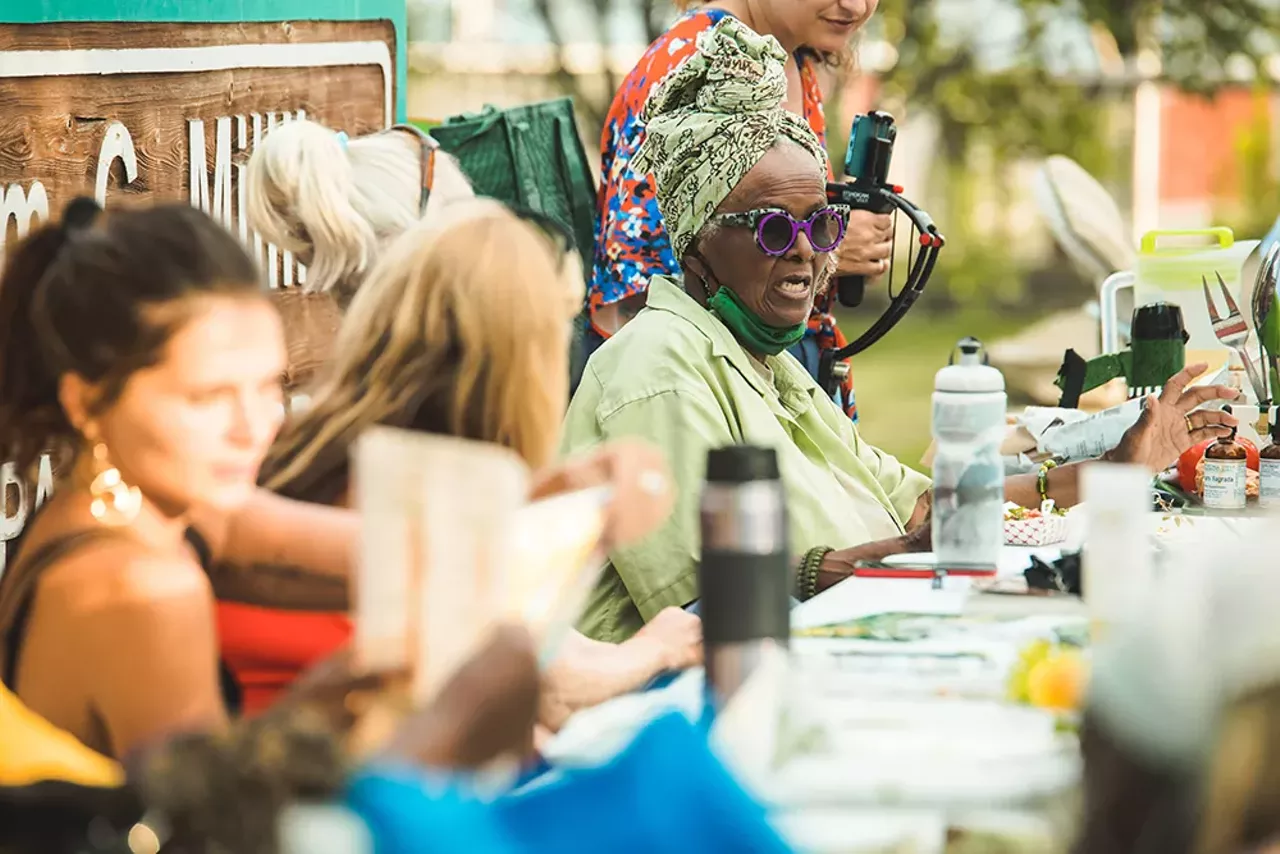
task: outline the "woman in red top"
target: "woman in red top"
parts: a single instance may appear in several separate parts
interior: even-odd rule
[[[774,36],[788,52],[789,109],[805,117],[820,140],[825,141],[826,124],[817,67],[821,57],[845,52],[853,35],[875,13],[879,0],[684,0],[676,5],[697,8],[680,19],[650,47],[617,91],[601,138],[602,170],[594,264],[588,292],[591,321],[586,337],[590,353],[643,308],[649,278],[659,274],[678,275],[680,271],[660,216],[650,176],[633,171],[630,160],[645,137],[640,114],[652,88],[695,52],[697,36],[731,14],[761,34]],[[891,248],[891,218],[864,212],[854,212],[840,250],[839,274],[877,276],[885,272]],[[847,343],[830,315],[830,293],[816,303],[807,337],[790,351],[816,376],[821,350],[842,347]],[[857,418],[851,379],[846,380],[837,401],[856,422]]]
[[[375,262],[402,233],[444,216],[456,202],[474,196],[457,163],[447,156],[437,156],[430,137],[401,128],[351,139],[308,120],[282,124],[260,143],[248,166],[248,206],[252,226],[273,244],[285,246],[310,263],[323,258],[323,277],[310,265],[307,286],[335,294],[344,307],[358,293]],[[350,637],[344,559],[333,560],[334,543],[350,535],[342,513],[323,529],[300,541],[292,532],[314,528],[316,516],[287,509],[291,503],[263,499],[249,513],[256,537],[237,531],[242,542],[234,557],[225,554],[228,536],[207,519],[200,532],[211,537],[216,564],[229,567],[218,575],[218,631],[223,658],[236,680],[242,711],[252,714],[267,708],[305,669],[327,657]],[[588,681],[617,692],[661,669],[683,666],[700,654],[700,622],[684,613],[667,615],[645,640],[626,648],[571,639],[544,681],[543,694],[562,711],[607,695],[579,690]],[[604,448],[592,458],[544,472],[540,495],[610,482],[618,495],[637,476],[646,453],[633,448]],[[346,504],[346,446],[352,436],[345,434],[328,448],[341,463],[323,483],[277,476],[289,457],[279,443],[261,477],[281,494],[316,503],[340,506]],[[610,511],[609,534],[612,539],[630,541],[658,523],[651,515],[665,505],[650,495],[616,500]],[[348,400],[332,420],[336,422],[364,413],[363,425],[410,414],[390,412],[373,388],[364,400]],[[510,368],[498,377],[522,393],[523,414],[548,419],[557,428],[565,405],[546,412]],[[373,349],[381,333],[369,331],[373,320],[353,318],[344,325],[344,335],[372,334],[360,347]],[[404,377],[429,395],[432,382],[448,380],[448,376],[409,372]],[[505,422],[480,425],[494,434],[473,437],[498,439]],[[510,269],[522,269],[505,251],[494,255]],[[411,353],[425,345],[411,337],[405,345]],[[317,425],[317,419],[302,417],[294,425]],[[550,460],[526,458],[536,470]],[[517,319],[526,326],[534,310]],[[468,270],[469,281],[477,281],[478,271]],[[279,556],[264,564],[262,554]]]
[[[544,473],[534,495],[556,493],[608,481],[615,489],[609,528],[612,539],[629,541],[657,526],[670,510],[670,489],[644,490],[645,476],[666,471],[660,455],[648,448],[620,447],[588,461],[551,468],[567,398],[567,330],[582,301],[582,265],[567,238],[550,223],[531,216],[521,217],[493,202],[477,201],[450,206],[439,224],[421,221],[388,246],[382,259],[356,293],[339,335],[328,379],[316,389],[311,406],[285,426],[262,468],[261,481],[283,497],[339,506],[348,501],[348,462],[351,443],[366,428],[379,424],[496,443],[516,450],[533,471]],[[691,666],[701,660],[700,620],[673,608],[624,645],[604,644],[571,633],[543,678],[540,722],[556,729],[573,711],[639,687],[659,673]],[[351,632],[346,615],[268,610],[228,602],[222,599],[218,616],[222,653],[244,690],[244,710],[251,713],[270,703],[303,669],[343,645]]]

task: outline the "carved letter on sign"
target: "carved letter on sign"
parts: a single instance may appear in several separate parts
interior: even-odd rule
[[[116,159],[122,160],[125,171],[125,183],[130,184],[137,180],[138,174],[137,157],[132,138],[125,126],[119,122],[113,122],[107,129],[100,152],[96,177],[94,196],[99,205],[105,206],[107,189],[112,165]]]
[[[5,463],[0,468],[0,494],[3,498],[3,516],[0,516],[0,575],[3,574],[6,562],[7,544],[21,534],[25,525],[27,516],[27,486],[17,475],[14,463]]]
[[[34,226],[38,226],[49,219],[49,200],[44,185],[37,179],[32,183],[29,192],[18,183],[10,184],[7,189],[0,191],[0,237],[7,233],[10,219],[16,220],[17,238],[25,237]],[[0,250],[4,243],[0,240]]]
[[[0,254],[8,243],[57,215],[73,197],[92,194],[103,205],[143,201],[189,202],[211,214],[247,242],[263,265],[272,284],[287,287],[304,275],[293,259],[264,243],[245,223],[244,163],[268,126],[306,115],[327,126],[356,136],[386,128],[394,119],[396,34],[391,20],[305,21],[282,22],[162,23],[127,21],[60,22],[30,25],[0,24],[0,201]],[[0,569],[5,544],[19,535],[33,509],[50,495],[55,475],[44,458],[33,490],[9,464],[0,469],[0,485],[5,499],[0,526]],[[117,160],[123,165],[122,179],[110,178]]]

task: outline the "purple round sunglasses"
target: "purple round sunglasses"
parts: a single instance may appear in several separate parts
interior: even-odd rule
[[[758,209],[740,213],[719,214],[711,218],[711,222],[736,227],[754,228],[756,243],[762,252],[771,257],[780,257],[791,251],[800,233],[805,233],[812,247],[819,252],[830,252],[839,245],[846,231],[850,208],[844,205],[830,205],[817,210],[806,219],[798,220],[787,211],[777,208]]]

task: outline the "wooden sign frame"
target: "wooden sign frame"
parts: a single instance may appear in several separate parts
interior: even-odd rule
[[[274,125],[306,115],[355,137],[404,120],[407,40],[405,0],[58,0],[8,0],[0,5],[0,248],[54,216],[76,195],[93,195],[107,207],[157,201],[185,201],[208,212],[240,237],[264,267],[270,286],[283,290],[302,281],[306,270],[255,234],[246,222],[242,172],[255,142]],[[51,491],[56,477],[45,457],[37,472],[16,472],[12,464],[0,465],[0,573],[4,569],[5,543],[20,535],[31,513]]]

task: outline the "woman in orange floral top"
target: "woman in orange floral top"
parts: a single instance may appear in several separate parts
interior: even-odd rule
[[[695,52],[697,36],[731,14],[761,34],[774,36],[793,58],[787,69],[790,83],[788,107],[805,118],[824,144],[826,127],[817,70],[821,57],[844,52],[854,34],[872,15],[880,0],[684,0],[676,4],[692,8],[650,47],[617,91],[601,139],[603,181],[599,195],[595,255],[589,290],[590,324],[586,334],[590,353],[643,308],[649,278],[659,274],[676,274],[680,271],[659,213],[650,176],[635,173],[630,160],[645,136],[639,116],[652,88]],[[886,270],[891,247],[891,218],[855,211],[840,251],[839,274],[877,276]],[[807,336],[790,351],[816,376],[821,350],[842,347],[846,342],[829,311],[830,293],[816,303]],[[856,422],[857,414],[851,378],[846,380],[837,400]]]

